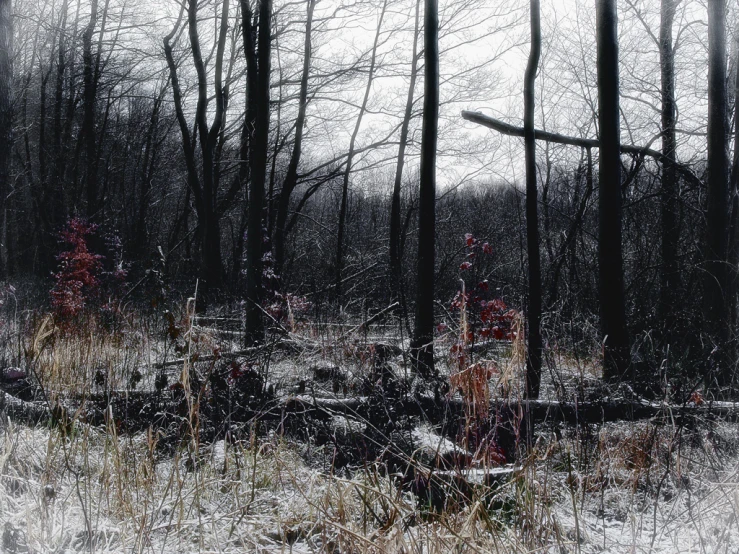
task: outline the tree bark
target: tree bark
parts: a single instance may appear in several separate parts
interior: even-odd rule
[[[661,78],[661,87],[662,167],[661,192],[660,204],[661,214],[661,249],[662,263],[660,269],[660,294],[659,313],[667,344],[673,343],[675,335],[673,326],[679,297],[680,279],[678,260],[679,231],[678,226],[678,195],[676,161],[676,138],[675,71],[672,30],[677,0],[661,0],[661,17],[659,43]]]
[[[724,0],[708,0],[709,69],[708,74],[708,154],[707,165],[708,175],[707,198],[707,234],[705,248],[705,271],[703,307],[706,333],[717,349],[707,378],[712,381],[716,379],[721,386],[731,381],[731,374],[726,354],[731,333],[729,307],[729,273],[727,265],[728,219],[727,93],[726,76],[726,9]]]
[[[412,116],[414,100],[414,92],[417,78],[418,56],[418,40],[420,21],[420,12],[421,0],[416,0],[414,33],[410,79],[403,121],[400,132],[398,156],[391,203],[389,253],[389,265],[392,291],[391,295],[396,296],[401,294],[402,280],[401,227],[401,195],[402,179],[405,160],[405,153],[408,141],[409,127]]]
[[[596,0],[597,50],[597,72],[600,138],[599,177],[599,293],[601,316],[601,328],[604,344],[604,379],[611,381],[616,381],[629,375],[629,342],[626,322],[622,242],[622,218],[620,140],[619,87],[616,0]]]
[[[97,80],[95,74],[94,59],[92,49],[92,40],[97,22],[98,0],[91,0],[90,7],[90,18],[83,34],[83,72],[84,80],[83,103],[83,115],[82,134],[84,138],[86,166],[86,184],[87,218],[91,221],[97,220],[99,214],[97,172],[98,165],[97,158],[96,112],[97,90]]]
[[[223,60],[227,30],[228,2],[223,2],[220,29],[218,35],[214,73],[215,87],[215,107],[212,125],[208,126],[207,119],[209,101],[206,65],[202,55],[198,27],[198,0],[189,0],[187,4],[187,26],[193,63],[197,77],[197,100],[195,114],[195,135],[191,134],[184,111],[182,94],[171,42],[176,35],[182,20],[185,8],[184,2],[176,26],[164,39],[164,51],[169,70],[176,116],[180,129],[187,173],[188,185],[193,194],[198,221],[198,235],[200,250],[199,263],[202,297],[206,297],[223,285],[224,271],[222,263],[219,214],[216,208],[217,188],[215,150],[223,124],[226,101],[222,82]],[[201,160],[196,159],[195,151],[196,139],[200,142]]]
[[[438,137],[439,83],[438,17],[438,0],[425,0],[424,27],[424,96],[420,172],[417,289],[414,332],[411,348],[411,355],[414,369],[423,376],[430,377],[435,374],[433,345],[434,323],[435,253],[436,164],[436,154]]]
[[[5,225],[6,219],[6,199],[10,190],[10,177],[12,144],[13,140],[12,131],[12,100],[11,96],[12,78],[11,53],[12,39],[13,34],[11,4],[11,0],[0,0],[0,222]],[[0,278],[5,278],[7,274],[7,251],[2,246],[0,248]],[[7,239],[4,233],[0,233],[3,238]]]
[[[258,72],[250,71],[251,77],[257,72],[257,84],[248,90],[256,95],[248,100],[254,108],[254,140],[251,146],[247,237],[246,328],[245,343],[250,346],[264,341],[264,325],[261,304],[263,293],[262,281],[263,231],[263,218],[269,132],[269,101],[272,0],[260,0],[259,9],[258,48],[257,56]],[[243,9],[248,0],[242,0],[242,16],[249,16],[249,9]],[[247,63],[254,62],[253,56],[247,56]]]
[[[526,383],[525,392],[527,398],[538,398],[541,379],[542,345],[541,327],[542,297],[541,266],[539,242],[537,174],[534,116],[535,112],[535,82],[541,51],[541,32],[539,0],[530,0],[531,46],[524,81],[524,128],[526,183],[526,221],[528,264],[528,334]]]
[[[728,261],[730,269],[731,286],[730,297],[730,307],[731,329],[736,328],[738,314],[737,307],[739,288],[739,117],[736,116],[739,112],[739,67],[737,67],[734,86],[734,144],[732,165],[730,175],[730,194],[731,200],[729,228],[730,230],[728,252]],[[736,38],[735,59],[739,64],[739,22],[734,33]]]

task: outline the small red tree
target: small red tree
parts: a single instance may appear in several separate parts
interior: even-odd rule
[[[55,285],[51,292],[51,299],[52,307],[57,316],[62,319],[68,319],[78,316],[84,309],[88,300],[98,294],[100,282],[98,276],[102,266],[103,256],[90,252],[88,245],[89,236],[96,231],[97,226],[79,218],[74,218],[67,222],[67,226],[60,234],[61,241],[71,246],[69,250],[61,252],[57,257],[59,264],[59,271],[53,274]]]
[[[514,341],[519,333],[516,324],[518,316],[516,311],[508,308],[503,300],[494,296],[485,275],[489,273],[489,263],[494,255],[492,246],[475,238],[472,234],[465,234],[465,258],[459,267],[462,287],[451,303],[452,312],[459,312],[459,336],[450,349],[450,354],[453,370],[450,376],[451,393],[460,392],[464,403],[465,413],[465,424],[462,433],[462,441],[466,449],[473,453],[473,463],[505,463],[505,456],[496,441],[496,429],[491,420],[489,380],[499,371],[495,361],[487,359],[472,360],[473,344],[491,341]]]

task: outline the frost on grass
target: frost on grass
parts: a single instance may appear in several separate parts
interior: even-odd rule
[[[344,479],[310,466],[310,445],[292,444],[276,436],[237,445],[220,441],[203,447],[186,440],[167,456],[156,447],[156,435],[117,436],[114,429],[77,428],[64,438],[58,430],[4,425],[0,435],[0,528],[3,549],[8,552],[300,552],[526,552],[536,545],[543,552],[736,552],[739,545],[739,460],[718,443],[736,438],[736,426],[726,424],[709,430],[677,433],[675,427],[625,423],[606,426],[591,437],[597,444],[587,455],[581,450],[584,438],[574,436],[553,440],[508,481],[474,494],[471,501],[451,504],[443,514],[430,514],[416,498],[398,488],[391,477],[371,465]]]

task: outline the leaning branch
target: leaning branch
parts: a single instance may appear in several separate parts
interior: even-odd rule
[[[462,118],[494,130],[504,135],[520,137],[524,137],[524,129],[485,115],[479,112],[461,111]],[[535,139],[553,143],[574,146],[588,149],[599,148],[600,142],[596,139],[576,137],[535,129]],[[670,161],[659,151],[646,147],[625,144],[621,144],[621,152],[643,156],[649,156],[661,162]],[[701,185],[701,181],[686,165],[677,163],[677,169],[685,178],[694,184]]]

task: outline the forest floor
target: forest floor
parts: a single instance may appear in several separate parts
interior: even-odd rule
[[[493,401],[487,426],[470,416],[464,397],[420,385],[410,374],[403,354],[407,343],[397,326],[311,325],[293,327],[260,349],[239,349],[239,323],[223,315],[197,319],[186,313],[149,319],[132,315],[108,329],[93,323],[85,331],[65,332],[42,318],[5,327],[5,367],[17,367],[25,377],[3,388],[39,406],[57,406],[53,417],[32,425],[8,416],[0,425],[0,549],[5,552],[319,552],[323,553],[570,552],[733,553],[739,551],[739,424],[706,411],[684,414],[668,407],[653,417],[635,420],[562,422],[555,417],[536,421],[530,449],[525,448],[519,398],[522,378],[521,344],[478,345],[475,356],[492,362],[485,391]],[[544,376],[542,396],[546,401],[586,402],[605,394],[595,357],[579,360],[563,355],[552,359]],[[439,338],[442,384],[454,370],[447,356],[454,337]],[[445,412],[407,410],[440,402]],[[462,412],[449,407],[455,398]]]

